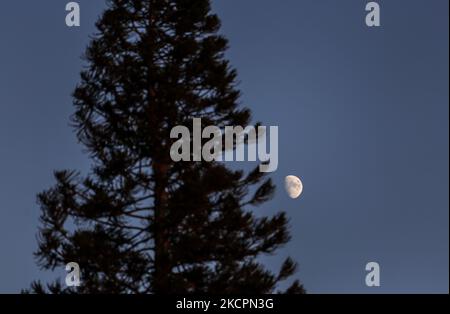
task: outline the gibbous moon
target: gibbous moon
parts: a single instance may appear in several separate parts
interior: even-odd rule
[[[285,178],[285,188],[288,195],[293,199],[295,199],[299,197],[302,193],[303,189],[303,185],[300,179],[299,178],[295,176],[290,175]]]

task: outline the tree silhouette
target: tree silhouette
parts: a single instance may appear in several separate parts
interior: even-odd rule
[[[32,283],[32,292],[41,293],[223,293],[279,293],[279,283],[294,274],[297,265],[288,257],[277,274],[268,270],[257,260],[260,255],[272,253],[289,241],[288,222],[284,212],[271,217],[256,218],[254,208],[270,199],[275,191],[272,182],[256,169],[249,173],[231,170],[217,162],[173,162],[170,157],[170,130],[177,125],[192,125],[192,118],[201,118],[209,126],[248,125],[251,119],[250,110],[239,107],[240,92],[236,88],[236,72],[224,57],[228,41],[218,33],[220,22],[217,16],[211,13],[209,0],[109,0],[107,9],[97,23],[98,33],[94,35],[85,55],[88,64],[74,93],[75,112],[72,119],[78,138],[92,158],[93,166],[88,176],[84,177],[76,171],[55,171],[56,185],[38,195],[38,201],[42,211],[37,256],[41,268],[52,270],[76,261],[82,269],[82,285],[75,290],[63,287],[58,281],[45,286],[39,282]],[[284,293],[305,292],[296,280]]]

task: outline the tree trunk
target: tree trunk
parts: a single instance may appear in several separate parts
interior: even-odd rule
[[[169,242],[167,232],[166,223],[167,193],[166,189],[167,185],[167,164],[159,163],[155,163],[153,167],[155,179],[155,196],[154,229],[155,249],[154,264],[155,270],[154,283],[154,293],[159,294],[165,294],[169,292],[169,275],[171,270],[169,254]]]

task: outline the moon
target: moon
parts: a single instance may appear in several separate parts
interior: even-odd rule
[[[285,188],[287,193],[292,199],[296,199],[297,198],[302,194],[303,190],[303,185],[301,181],[298,177],[291,175],[285,177]]]

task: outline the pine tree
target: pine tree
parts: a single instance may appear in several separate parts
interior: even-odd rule
[[[192,118],[201,118],[207,126],[249,125],[251,118],[250,110],[239,106],[240,93],[237,87],[237,73],[223,56],[228,44],[226,39],[218,33],[221,21],[211,11],[209,0],[109,0],[107,9],[97,23],[97,31],[84,55],[88,64],[74,93],[75,112],[72,119],[78,138],[92,159],[93,165],[86,178],[76,171],[55,171],[56,185],[37,196],[42,211],[37,256],[40,266],[51,270],[71,262],[78,262],[82,271],[82,285],[75,291],[83,293],[279,293],[279,283],[292,275],[297,265],[288,257],[277,274],[269,271],[259,261],[260,255],[273,253],[289,241],[288,222],[284,212],[271,217],[257,218],[253,211],[273,196],[274,184],[257,169],[249,173],[227,169],[224,163],[210,162],[173,162],[170,157],[170,130],[177,125],[192,125]],[[57,282],[45,286],[38,282],[32,284],[32,292],[74,292]],[[284,293],[305,292],[296,280]]]

